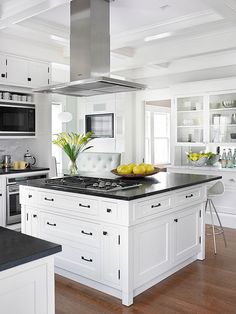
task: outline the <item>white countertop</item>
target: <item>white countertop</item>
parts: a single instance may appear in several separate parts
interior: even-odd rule
[[[169,169],[186,169],[197,171],[207,171],[220,172],[218,171],[227,172],[236,172],[236,167],[234,168],[223,168],[218,164],[219,165],[211,166],[203,166],[199,167],[195,166],[184,166],[172,165],[167,167],[167,172],[168,170]]]

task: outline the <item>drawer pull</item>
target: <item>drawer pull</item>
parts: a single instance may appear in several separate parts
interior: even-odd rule
[[[80,203],[79,202],[79,206],[82,207],[86,208],[90,208],[90,205],[84,205]]]
[[[190,198],[194,196],[193,194],[189,194],[191,195],[187,195],[184,197],[189,198]]]
[[[92,236],[93,235],[92,232],[90,232],[88,233],[83,230],[80,232],[83,234]]]
[[[178,222],[178,219],[174,219],[174,222]]]
[[[45,197],[44,200],[53,202],[55,200],[53,198],[49,198]]]
[[[55,223],[51,223],[47,222],[47,225],[53,226],[57,226],[56,225]]]
[[[161,203],[159,203],[155,205],[151,205],[151,208],[154,208],[162,206],[161,205]]]
[[[32,198],[32,195],[28,195],[28,198]]]
[[[103,235],[107,235],[108,233],[109,232],[103,231]]]
[[[90,259],[87,259],[83,256],[81,256],[81,259],[88,262],[92,262],[94,260]]]
[[[33,214],[33,218],[37,218],[37,215],[35,214]]]
[[[112,209],[108,208],[107,209],[107,213],[111,213],[112,211]]]

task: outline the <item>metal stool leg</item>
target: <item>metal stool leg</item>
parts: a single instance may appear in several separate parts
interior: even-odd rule
[[[211,200],[209,200],[209,208],[211,217],[212,229],[213,237],[214,251],[215,255],[217,253],[216,246],[216,241],[215,228],[214,224],[213,215],[212,209]]]
[[[213,207],[215,213],[217,217],[220,227],[220,228],[222,232],[225,245],[225,247],[227,247],[226,236],[225,238],[224,230],[222,226],[221,221],[219,217],[218,213],[212,200],[210,200]]]

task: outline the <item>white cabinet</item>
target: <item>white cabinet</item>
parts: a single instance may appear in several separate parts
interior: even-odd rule
[[[45,62],[28,60],[28,59],[15,56],[6,55],[0,55],[0,82],[9,85],[13,85],[25,87],[29,87],[33,88],[43,86],[50,84],[50,65]]]
[[[49,84],[50,84],[49,73],[50,69],[48,64],[46,63],[30,61],[28,63],[28,76],[30,80],[30,84],[32,87],[36,87],[45,86]]]
[[[101,252],[102,256],[101,255],[102,265],[102,271],[101,273],[103,282],[110,285],[111,286],[119,286],[120,284],[120,237],[118,228],[116,228],[106,225],[107,226],[102,226],[103,229],[102,234],[102,248]]]
[[[32,210],[26,210],[25,214],[26,216],[25,229],[25,233],[35,237],[40,237],[40,223],[38,211]]]
[[[171,222],[169,217],[158,218],[153,221],[149,221],[135,228],[134,233],[134,283],[135,287],[139,287],[146,282],[165,272],[170,266],[171,261],[170,254],[170,224]]]
[[[6,83],[12,85],[10,84],[22,86],[27,86],[29,85],[28,78],[28,64],[26,60],[24,59],[8,56],[7,57],[7,79]]]
[[[0,82],[3,83],[6,81],[6,57],[4,55],[0,55]]]

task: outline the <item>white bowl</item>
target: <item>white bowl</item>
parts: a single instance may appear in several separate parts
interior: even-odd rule
[[[200,167],[205,165],[208,159],[208,157],[205,157],[204,156],[200,157],[197,161],[193,161],[189,159],[188,158],[189,163],[193,166]]]

